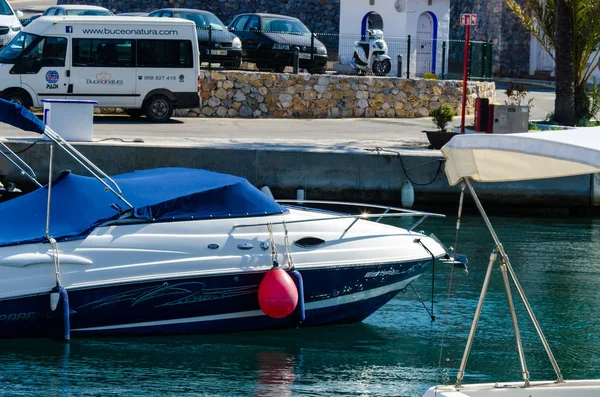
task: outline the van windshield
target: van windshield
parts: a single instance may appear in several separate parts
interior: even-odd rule
[[[22,54],[24,50],[28,48],[33,43],[39,40],[41,36],[23,32],[21,32],[16,36],[4,47],[0,51],[0,62],[5,63],[14,63],[17,58]]]
[[[8,5],[6,1],[7,0],[0,0],[0,15],[13,15],[13,13],[11,9]]]

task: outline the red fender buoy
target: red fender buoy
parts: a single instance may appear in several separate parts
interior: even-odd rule
[[[279,267],[275,267],[268,271],[263,278],[259,286],[258,293],[258,298],[259,304],[263,312],[268,316],[274,318],[284,318],[291,314],[295,309],[298,302],[298,290],[293,280],[286,271]]]

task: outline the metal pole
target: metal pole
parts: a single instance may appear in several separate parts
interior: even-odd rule
[[[315,70],[315,62],[314,53],[315,37],[315,33],[311,33],[311,47],[310,51],[311,61],[311,66],[312,70],[311,72],[312,74]]]
[[[484,281],[475,313],[469,334],[461,363],[460,368],[457,374],[457,380],[455,386],[456,388],[460,388],[462,381],[464,377],[464,373],[473,341],[478,322],[491,276],[492,269],[497,258],[498,249],[496,247],[491,253]]]
[[[411,37],[412,36],[408,35],[407,46],[407,71],[406,78],[409,79],[410,79],[410,65],[411,59],[410,61],[411,55]]]
[[[487,78],[490,79],[492,78],[492,73],[493,53],[493,44],[491,40],[488,42],[487,53],[488,51],[487,58],[487,63],[486,67],[487,71]]]
[[[487,46],[487,42],[483,42],[481,45],[481,55],[480,60],[481,58],[480,65],[480,77],[483,79],[485,76],[485,66],[486,62]]]
[[[524,354],[519,328],[511,292],[510,287],[509,280],[507,274],[507,269],[503,259],[501,259],[500,269],[503,279],[508,304],[514,331],[517,348],[521,366],[522,375],[525,382],[524,387],[528,387],[530,385],[529,380],[529,375]]]
[[[475,203],[497,247],[502,257],[510,275],[530,317],[545,349],[557,376],[557,383],[561,383],[564,382],[560,369],[542,331],[530,305],[511,265],[508,256],[504,250],[502,245],[477,196],[468,178],[463,178],[468,187],[473,197]]]
[[[397,58],[397,77],[402,77],[402,55],[398,55]]]
[[[446,41],[443,41],[442,44],[442,60],[441,79],[444,80],[445,80],[445,72],[446,54]]]
[[[461,134],[465,134],[465,124],[466,102],[467,81],[469,49],[470,25],[468,23],[466,26],[466,34],[464,51],[463,70],[463,80],[462,101],[461,124]]]
[[[209,61],[208,66],[209,71],[211,70],[212,66],[212,49],[211,51],[212,43],[212,26],[209,25],[208,30],[208,63]]]
[[[298,74],[299,72],[299,48],[300,47],[296,46],[294,48],[293,58],[294,56],[293,63],[293,72],[294,74]]]

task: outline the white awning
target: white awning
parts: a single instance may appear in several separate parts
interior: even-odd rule
[[[600,172],[600,127],[553,131],[547,131],[507,134],[486,134],[482,133],[459,135],[452,138],[441,150],[446,159],[445,171],[450,184],[455,185],[464,177],[483,182],[498,182],[550,178],[595,173]]]

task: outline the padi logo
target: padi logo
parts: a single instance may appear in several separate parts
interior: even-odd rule
[[[95,85],[95,84],[108,85],[123,85],[123,80],[117,80],[110,78],[113,76],[107,72],[102,72],[96,74],[96,79],[86,79],[86,84],[90,84]]]
[[[45,75],[45,79],[47,82],[46,89],[58,89],[59,73],[55,70],[49,70]]]
[[[179,82],[184,82],[185,76],[182,74],[180,74],[179,77]]]

